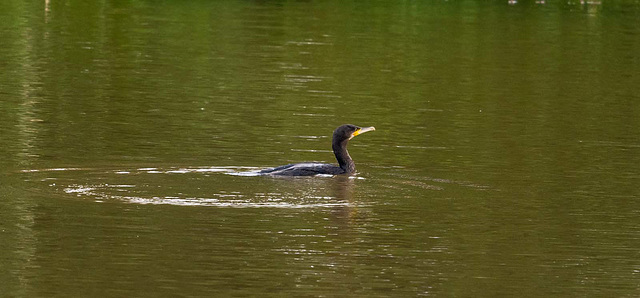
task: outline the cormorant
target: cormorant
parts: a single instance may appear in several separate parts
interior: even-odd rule
[[[347,150],[348,141],[359,134],[375,130],[375,127],[359,127],[355,125],[347,124],[339,126],[333,133],[332,144],[333,152],[338,162],[338,166],[330,164],[316,163],[304,163],[290,164],[262,170],[258,174],[268,175],[289,176],[309,176],[321,174],[335,175],[344,174],[350,175],[355,173],[355,165]]]

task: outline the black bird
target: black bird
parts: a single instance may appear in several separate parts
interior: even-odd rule
[[[375,130],[375,127],[360,127],[349,124],[339,126],[333,133],[332,142],[332,148],[335,156],[338,162],[338,166],[330,164],[316,163],[304,163],[290,164],[262,170],[258,174],[267,175],[290,176],[309,176],[321,174],[335,175],[346,174],[350,175],[355,173],[355,165],[347,150],[348,141],[359,134]]]

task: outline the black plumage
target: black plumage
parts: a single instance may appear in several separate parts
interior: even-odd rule
[[[318,163],[298,163],[285,165],[260,171],[259,174],[266,175],[289,176],[309,176],[321,174],[336,175],[346,174],[350,175],[355,173],[355,163],[348,153],[347,148],[349,140],[358,135],[366,132],[375,130],[375,127],[359,127],[355,125],[346,124],[340,126],[333,131],[332,142],[332,149],[338,163],[337,165]]]

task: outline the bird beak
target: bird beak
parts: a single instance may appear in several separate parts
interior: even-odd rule
[[[367,132],[376,130],[375,129],[375,127],[364,127],[356,130],[352,135],[352,137],[354,137],[358,135]]]

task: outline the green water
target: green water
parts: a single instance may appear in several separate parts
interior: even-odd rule
[[[640,287],[640,5],[635,1],[248,1],[156,1],[4,0],[0,7],[0,297],[278,296],[353,297],[636,297]],[[330,132],[343,122],[376,127],[376,131],[352,139],[349,149],[359,171],[356,177],[318,177],[290,179],[233,175],[245,171],[304,161],[335,162],[330,146]]]

